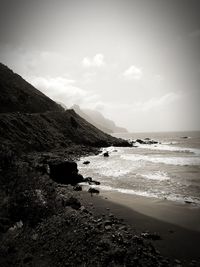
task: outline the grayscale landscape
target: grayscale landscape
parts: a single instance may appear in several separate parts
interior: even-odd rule
[[[130,267],[163,267],[200,266],[200,89],[200,4],[198,0],[73,0],[0,0],[0,266],[60,267],[64,266],[105,267],[125,266]]]

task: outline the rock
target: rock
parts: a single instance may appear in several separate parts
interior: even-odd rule
[[[146,142],[140,139],[137,139],[136,142],[140,144],[146,144]]]
[[[112,225],[112,222],[109,220],[105,220],[104,223],[104,225]]]
[[[89,182],[87,183],[92,182],[92,178],[91,177],[87,177],[83,179],[83,182]]]
[[[180,265],[181,263],[181,261],[177,259],[176,260],[175,258],[174,263]]]
[[[64,161],[62,162],[51,163],[49,164],[50,172],[50,176],[55,182],[63,184],[67,184],[76,185],[76,184],[84,181],[83,176],[79,174],[78,173],[77,165],[75,162],[71,161]]]
[[[92,181],[89,182],[89,185],[94,185],[92,184],[96,185],[100,185],[100,182],[92,180]]]
[[[184,201],[186,204],[190,204],[194,203],[194,202],[186,200]]]
[[[95,194],[99,194],[99,190],[94,188],[92,188],[90,187],[88,191],[90,194],[91,192],[91,195],[95,193]]]
[[[77,185],[73,187],[73,190],[76,191],[82,191],[82,187],[79,185]]]
[[[70,197],[70,198],[64,201],[63,206],[70,206],[74,209],[78,210],[81,206],[81,204],[78,199],[74,198],[75,197]]]
[[[140,144],[145,144],[149,145],[154,144],[158,144],[158,142],[153,140],[148,139],[150,138],[145,138],[144,140],[140,139],[137,139],[136,142]]]
[[[108,152],[104,152],[103,155],[105,157],[109,157],[109,153]]]
[[[89,185],[100,185],[100,182],[92,180],[92,178],[91,177],[87,177],[83,179],[83,181],[89,183]]]
[[[112,227],[109,225],[105,225],[105,227],[103,227],[107,230],[111,230]]]
[[[141,232],[141,237],[145,238],[146,239],[157,240],[161,240],[161,238],[159,234],[155,233],[153,233],[143,232],[142,234]]]
[[[127,226],[121,226],[119,229],[120,231],[125,230],[126,231],[127,230]]]
[[[10,221],[8,218],[0,217],[0,232],[4,232],[3,233],[7,231],[9,228],[11,222]]]
[[[38,238],[38,234],[36,233],[37,234],[33,234],[31,238],[32,238],[32,240],[36,241]]]
[[[12,226],[14,227],[10,227],[9,230],[10,231],[14,231],[18,229],[21,229],[23,227],[23,223],[21,220],[17,222]]]
[[[80,209],[80,211],[87,213],[88,213],[88,210],[84,207],[86,206],[82,206],[78,209]]]
[[[82,163],[86,165],[90,164],[90,161],[85,161]]]
[[[33,261],[33,256],[30,254],[29,254],[25,255],[25,257],[23,259],[23,265],[26,265],[31,264],[29,263]]]

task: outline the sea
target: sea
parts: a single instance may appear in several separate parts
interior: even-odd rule
[[[93,185],[100,190],[113,191],[131,195],[135,195],[172,201],[195,206],[200,207],[200,131],[193,132],[171,132],[149,133],[134,133],[114,134],[114,136],[130,140],[142,139],[149,138],[158,142],[157,144],[145,144],[135,143],[135,147],[114,147],[102,148],[100,154],[94,156],[90,156],[82,158],[78,161],[79,172],[85,177],[92,177],[92,179],[100,182],[100,185]],[[109,151],[109,157],[104,157],[103,153]],[[91,163],[87,165],[82,163],[87,160]]]

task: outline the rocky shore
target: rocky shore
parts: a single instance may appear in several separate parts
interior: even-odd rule
[[[58,154],[52,153],[30,154],[17,159],[12,157],[12,155],[8,155],[1,167],[1,188],[0,231],[1,229],[0,262],[0,266],[168,266],[169,262],[163,258],[144,235],[139,235],[131,228],[124,224],[122,220],[117,218],[108,210],[103,214],[98,214],[93,211],[93,207],[88,203],[87,207],[81,203],[81,199],[85,193],[75,191],[72,185],[65,185],[57,183],[51,179],[50,175],[44,170],[48,162],[66,158],[66,151],[61,157],[61,150]],[[86,147],[81,154],[85,154],[97,152],[93,150],[89,151]],[[67,160],[75,159],[74,155],[68,157]],[[79,151],[77,147],[76,157],[80,156]],[[6,166],[6,160],[10,164]],[[150,239],[156,237],[153,234]]]
[[[159,233],[144,231],[139,232],[132,226],[127,224],[120,218],[114,215],[104,202],[99,202],[104,212],[95,209],[95,204],[90,201],[98,191],[82,192],[78,183],[84,181],[90,184],[99,183],[90,177],[83,177],[78,171],[76,161],[79,157],[99,153],[100,147],[119,146],[133,146],[137,143],[133,143],[110,136],[99,130],[71,110],[64,111],[61,107],[2,64],[0,64],[0,87],[1,91],[0,104],[0,233],[0,266],[8,267],[13,266],[51,267],[74,266],[144,266],[181,266],[181,261],[164,258],[151,242],[160,238]],[[198,266],[196,262],[192,262],[190,266]],[[104,153],[104,157],[109,157],[109,153]],[[143,142],[137,139],[138,143]]]

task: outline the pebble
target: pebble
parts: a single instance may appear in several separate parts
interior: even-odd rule
[[[181,261],[177,259],[174,260],[175,264],[181,264]]]
[[[38,236],[37,232],[36,234],[33,234],[32,236],[32,240],[35,240],[33,241],[37,240]]]
[[[109,220],[105,220],[104,225],[111,225],[113,223]]]
[[[126,226],[122,226],[118,229],[121,230],[127,230],[127,227]]]

